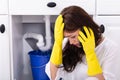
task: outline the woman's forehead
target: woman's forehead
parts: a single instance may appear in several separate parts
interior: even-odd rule
[[[73,32],[64,31],[64,36],[66,36],[66,37],[78,35],[79,31],[79,29]]]

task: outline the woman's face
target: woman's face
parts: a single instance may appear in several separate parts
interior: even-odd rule
[[[68,38],[68,39],[70,43],[71,44],[76,46],[79,47],[81,46],[79,41],[78,38],[79,33],[79,29],[73,32],[70,32],[64,31],[64,37]]]

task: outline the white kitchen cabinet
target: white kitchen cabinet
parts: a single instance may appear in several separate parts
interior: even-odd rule
[[[27,17],[24,15],[25,16],[21,15],[12,15],[14,16],[10,16],[10,29],[11,27],[10,32],[11,32],[10,34],[11,40],[10,44],[11,42],[11,63],[12,67],[11,68],[12,80],[33,80],[32,77],[29,58],[28,52],[32,50],[28,48],[31,46],[29,45],[30,46],[26,46],[26,43],[25,45],[24,40],[27,44],[27,41],[25,41],[24,36],[27,33],[35,33],[42,34],[45,39],[45,23],[43,17],[44,19],[44,16],[32,15],[30,16],[29,14],[29,20],[27,19],[28,20],[24,20],[24,17]],[[37,19],[33,19],[33,17],[36,18],[37,16]],[[42,21],[39,21],[40,20]]]
[[[8,0],[0,0],[0,14],[7,14],[8,12]]]
[[[11,0],[9,1],[10,9],[10,14],[15,15],[58,15],[64,7],[72,5],[77,5],[82,7],[90,14],[95,14],[95,0]],[[57,5],[54,7],[49,7],[46,5],[50,2],[53,2]]]
[[[6,15],[0,15],[0,55],[1,53],[0,58],[0,80],[10,80],[10,57],[9,42],[9,33],[8,20],[8,16]]]
[[[105,36],[106,36],[113,40],[119,44],[120,44],[120,34],[119,36],[120,28],[120,16],[97,16],[96,20],[98,23],[99,24],[103,24],[105,27],[105,34],[104,32]]]
[[[98,16],[99,15],[120,15],[120,0],[97,0],[96,8]]]
[[[29,57],[28,55],[27,47],[25,47],[26,50],[24,50],[24,46],[23,38],[24,34],[28,32],[33,33],[31,32],[36,33],[43,34],[45,37],[44,27],[45,29],[44,18],[43,20],[44,15],[51,15],[52,17],[52,23],[56,22],[55,21],[56,15],[58,15],[64,7],[70,6],[71,5],[75,5],[80,6],[84,9],[91,15],[95,16],[97,18],[95,18],[98,23],[106,25],[105,26],[105,32],[104,34],[111,39],[115,40],[119,45],[120,43],[120,34],[119,36],[120,28],[120,16],[116,16],[120,14],[120,10],[118,9],[120,6],[118,5],[120,1],[114,0],[92,0],[9,0],[9,8],[10,26],[10,51],[6,49],[9,46],[6,46],[6,44],[4,49],[0,46],[0,51],[4,50],[5,49],[6,53],[8,52],[8,55],[10,52],[11,58],[11,80],[32,80],[32,76],[30,70],[30,63],[23,60]],[[5,41],[9,38],[4,36],[0,41],[0,44],[5,44],[9,43]],[[47,5],[49,2],[53,2],[57,5],[53,7],[48,7]],[[6,73],[4,74],[8,74],[7,72],[10,66],[9,62],[8,62],[9,63],[4,65],[7,65],[7,69],[5,71]],[[7,11],[7,7],[3,7],[6,9]],[[97,16],[99,15],[105,15],[103,16]],[[0,40],[1,38],[2,36],[0,34]],[[7,62],[8,57],[6,60],[6,64]],[[3,41],[7,43],[5,43],[1,42]],[[4,1],[6,4],[5,0],[1,0]],[[0,60],[1,61],[0,64],[1,65],[2,61]],[[2,55],[0,58],[2,57],[3,59]],[[0,78],[2,74],[1,73]],[[4,80],[2,79],[0,79],[0,80]],[[112,16],[108,16],[111,15],[112,15]],[[8,80],[10,79],[5,79]],[[27,53],[25,53],[26,51]]]

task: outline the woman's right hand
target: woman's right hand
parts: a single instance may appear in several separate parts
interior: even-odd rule
[[[59,15],[55,23],[54,36],[55,40],[54,45],[52,51],[51,57],[50,60],[53,64],[58,65],[62,64],[62,47],[63,35],[63,31],[64,25],[62,15]]]
[[[59,15],[56,20],[55,24],[54,35],[55,41],[58,45],[61,44],[62,44],[63,36],[63,31],[64,25],[62,15]]]

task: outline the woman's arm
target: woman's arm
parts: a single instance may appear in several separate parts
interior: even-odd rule
[[[99,80],[105,80],[103,74],[99,74],[97,75],[94,76]]]
[[[99,78],[97,79],[99,80],[104,80],[104,77],[102,73],[102,69],[97,58],[95,50],[95,39],[93,31],[91,28],[88,28],[85,26],[83,27],[86,34],[86,37],[85,35],[81,30],[79,33],[80,36],[78,36],[79,41],[82,43],[83,49],[86,55],[86,59],[88,67],[88,71],[87,72],[88,76],[93,77]]]
[[[58,68],[57,66],[50,62],[50,68],[51,80],[55,80]]]
[[[105,80],[103,76],[103,74],[99,74],[91,77],[89,77],[85,80]]]

